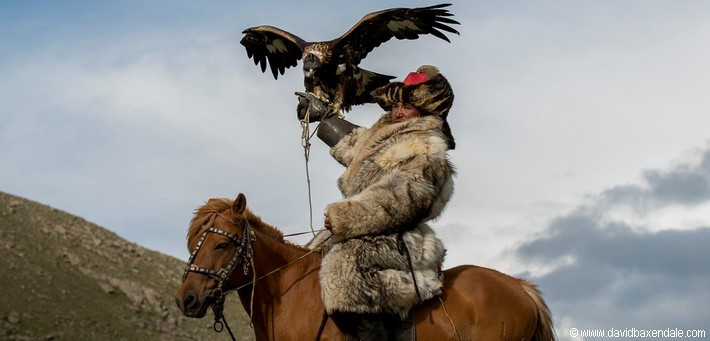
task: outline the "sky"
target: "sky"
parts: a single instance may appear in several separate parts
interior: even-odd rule
[[[536,281],[551,306],[560,340],[574,340],[569,329],[660,328],[710,329],[710,309],[699,303],[710,301],[710,137],[710,3],[705,1],[478,1],[456,2],[449,8],[461,24],[450,44],[429,35],[414,41],[390,41],[371,52],[360,66],[401,78],[422,64],[436,65],[452,84],[456,97],[449,119],[458,147],[449,154],[457,169],[455,194],[441,218],[431,224],[449,249],[446,265],[477,264]],[[421,1],[349,1],[252,2],[240,1],[7,1],[0,4],[0,190],[35,200],[86,218],[129,240],[186,260],[185,233],[193,210],[208,199],[246,194],[250,209],[286,233],[309,231],[309,206],[300,126],[295,117],[296,91],[303,90],[300,64],[275,81],[252,64],[239,42],[245,28],[265,24],[277,26],[310,41],[329,40],[341,35],[366,13],[391,7],[417,7],[435,4]],[[312,186],[314,228],[320,228],[324,206],[341,198],[334,182],[343,170],[320,141],[314,141],[309,163]],[[346,117],[359,125],[371,125],[382,112],[373,104],[354,108]]]

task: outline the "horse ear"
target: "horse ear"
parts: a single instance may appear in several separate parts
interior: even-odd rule
[[[234,200],[232,208],[236,213],[241,214],[245,211],[246,207],[246,198],[244,194],[243,193],[239,193],[235,200]]]

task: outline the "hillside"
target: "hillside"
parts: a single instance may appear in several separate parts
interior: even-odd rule
[[[41,204],[0,192],[0,267],[3,271],[0,281],[3,296],[0,308],[0,340],[230,340],[226,332],[218,334],[213,331],[211,313],[202,320],[189,319],[182,316],[174,302],[174,294],[180,283],[184,261],[143,248],[83,219]],[[253,340],[253,332],[248,326],[248,320],[236,296],[230,296],[226,305],[226,316],[237,337],[243,340]]]

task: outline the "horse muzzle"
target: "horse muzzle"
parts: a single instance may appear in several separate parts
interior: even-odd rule
[[[204,317],[213,300],[213,296],[209,290],[200,294],[191,289],[184,292],[179,291],[175,297],[177,306],[180,309],[184,316],[194,318],[200,318]]]

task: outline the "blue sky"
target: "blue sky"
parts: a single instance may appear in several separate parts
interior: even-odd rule
[[[449,118],[458,146],[450,155],[458,170],[455,195],[443,216],[433,225],[449,249],[448,266],[472,263],[531,278],[540,284],[554,312],[561,339],[570,339],[568,328],[665,328],[670,327],[709,328],[710,311],[694,303],[710,298],[707,273],[699,264],[707,264],[710,220],[710,132],[710,44],[710,3],[699,1],[538,1],[484,2],[456,2],[450,9],[462,24],[451,45],[430,36],[413,41],[390,41],[372,52],[361,66],[400,77],[422,64],[437,65],[455,88],[456,102]],[[300,64],[275,81],[252,64],[239,42],[243,28],[264,24],[280,27],[309,40],[327,40],[340,35],[367,13],[389,7],[432,5],[423,1],[357,2],[306,1],[302,2],[78,1],[3,1],[0,10],[0,190],[38,201],[84,217],[139,244],[185,259],[184,234],[193,209],[211,197],[234,197],[244,191],[253,211],[288,233],[308,230],[308,207],[299,126],[295,119],[293,91],[302,90]],[[315,220],[319,224],[323,206],[340,198],[334,182],[342,170],[319,141],[311,151]],[[375,105],[357,107],[347,117],[360,125],[370,125],[380,113]]]

